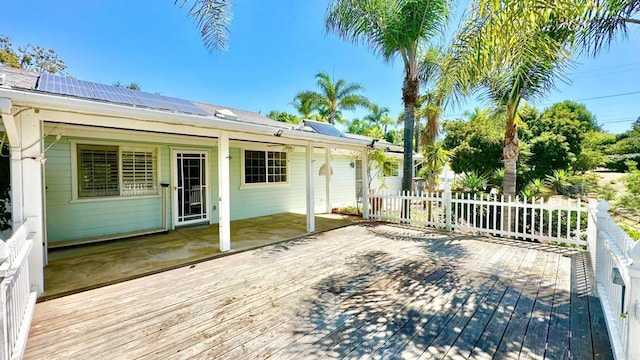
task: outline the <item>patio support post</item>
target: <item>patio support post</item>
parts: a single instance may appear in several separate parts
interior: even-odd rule
[[[18,190],[21,194],[11,194],[22,198],[22,222],[28,221],[28,231],[34,234],[33,245],[29,255],[29,273],[31,290],[36,292],[38,296],[44,291],[44,253],[43,234],[44,230],[43,221],[44,216],[43,199],[43,166],[45,159],[42,131],[39,116],[33,109],[20,114],[19,119],[21,151],[17,151],[19,158],[22,175],[18,174],[18,183],[22,181],[22,189]],[[12,164],[17,160],[12,153]],[[11,177],[13,182],[15,177]]]
[[[362,193],[363,215],[363,219],[369,219],[369,180],[368,157],[368,150],[365,148],[362,152],[361,156],[363,157],[361,161],[362,165],[362,170],[361,174],[362,178]]]
[[[314,200],[315,196],[314,187],[314,176],[313,163],[314,149],[312,143],[308,141],[306,149],[306,204],[307,226],[307,232],[311,233],[315,231],[315,207]]]
[[[326,147],[325,150],[325,175],[326,207],[326,213],[332,213],[331,192],[331,185],[330,187],[332,174],[331,157],[331,148]]]
[[[218,142],[218,183],[219,187],[218,191],[219,197],[218,221],[219,227],[219,245],[221,253],[231,250],[230,243],[231,242],[230,235],[230,169],[229,140],[229,136],[227,132],[221,130]]]

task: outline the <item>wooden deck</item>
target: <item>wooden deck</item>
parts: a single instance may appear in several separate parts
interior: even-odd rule
[[[194,359],[251,359],[358,358],[391,359],[445,358],[602,359],[612,358],[598,300],[591,292],[587,258],[580,252],[553,247],[379,224],[359,224],[190,266],[41,303],[37,307],[24,359]]]

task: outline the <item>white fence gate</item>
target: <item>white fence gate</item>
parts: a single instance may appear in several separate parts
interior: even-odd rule
[[[36,293],[30,291],[28,257],[33,244],[33,235],[29,234],[27,226],[23,224],[6,243],[0,245],[8,249],[8,258],[0,261],[0,360],[18,359],[22,357],[26,343],[36,300]]]
[[[607,202],[590,199],[588,207],[584,207],[579,200],[564,200],[548,202],[517,197],[511,201],[503,197],[482,195],[453,194],[448,189],[439,193],[393,193],[383,192],[369,194],[368,218],[378,220],[444,228],[448,230],[457,229],[527,240],[537,240],[555,243],[576,245],[589,250],[592,261],[597,291],[600,298],[615,358],[620,359],[640,359],[640,241],[634,242],[608,215],[609,206]]]

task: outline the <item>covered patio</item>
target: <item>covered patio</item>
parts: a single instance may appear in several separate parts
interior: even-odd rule
[[[45,291],[41,297],[41,301],[124,281],[199,262],[224,255],[253,249],[307,235],[306,223],[307,219],[305,214],[289,213],[278,214],[234,221],[231,222],[231,252],[220,252],[218,224],[179,228],[169,232],[134,237],[98,243],[49,250],[49,262],[45,269]],[[320,214],[315,216],[316,231],[324,231],[340,227],[363,220],[359,217],[334,214]]]
[[[422,359],[479,359],[502,358],[544,359],[613,359],[599,301],[594,294],[588,254],[580,250],[466,234],[371,223],[348,226],[245,252],[37,304],[24,359],[110,358],[125,359],[290,359],[323,358]]]

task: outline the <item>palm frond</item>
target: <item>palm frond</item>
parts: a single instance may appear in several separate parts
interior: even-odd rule
[[[194,18],[196,24],[199,30],[205,47],[210,50],[220,52],[224,51],[228,48],[229,29],[229,25],[232,18],[231,5],[230,0],[173,0],[177,4],[181,7],[189,6],[188,15]]]

